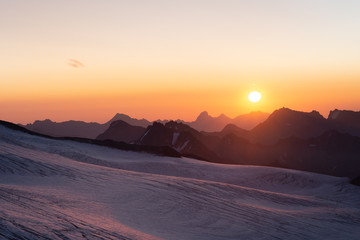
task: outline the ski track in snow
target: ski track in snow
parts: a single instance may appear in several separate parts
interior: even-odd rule
[[[360,239],[360,188],[347,183],[348,179],[292,170],[252,166],[240,166],[213,164],[185,158],[160,157],[144,153],[129,152],[98,146],[70,141],[47,139],[11,130],[0,126],[0,239],[201,239]]]

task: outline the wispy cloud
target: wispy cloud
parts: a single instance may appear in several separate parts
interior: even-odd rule
[[[68,61],[68,65],[72,67],[77,68],[84,67],[84,64],[81,62],[75,59],[69,59]]]

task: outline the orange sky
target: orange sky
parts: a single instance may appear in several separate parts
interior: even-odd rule
[[[325,116],[333,108],[359,110],[360,70],[360,17],[356,9],[360,8],[359,1],[304,1],[266,0],[252,1],[162,1],[69,1],[53,2],[41,0],[35,2],[6,0],[0,2],[0,27],[4,30],[1,37],[0,76],[0,119],[20,123],[27,123],[39,119],[49,118],[56,121],[79,120],[105,122],[118,112],[127,114],[137,118],[194,120],[200,112],[206,110],[213,116],[223,113],[231,117],[257,110],[269,112],[281,107],[287,107],[303,111],[319,110]],[[264,98],[258,103],[250,103],[246,97],[251,90],[259,90]],[[77,67],[74,60],[80,63]]]

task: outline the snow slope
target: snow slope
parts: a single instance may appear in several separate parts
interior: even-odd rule
[[[30,135],[0,126],[0,239],[201,239],[360,239],[360,188],[347,183],[348,179],[298,171],[266,167],[225,165],[215,164],[184,158],[161,157],[143,153],[128,152],[104,147],[70,141],[49,139]]]

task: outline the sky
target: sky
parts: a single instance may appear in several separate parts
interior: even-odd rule
[[[0,119],[20,123],[26,123],[48,118],[55,121],[76,120],[105,122],[117,113],[124,113],[137,118],[194,120],[204,109],[214,116],[225,114],[232,117],[254,111],[270,112],[282,107],[303,111],[317,110],[326,117],[329,111],[336,108],[360,111],[360,0],[184,0],[180,1],[158,0],[79,0],[75,1],[21,0],[0,0]],[[257,103],[251,103],[247,98],[248,93],[254,90],[261,92],[263,98]]]

